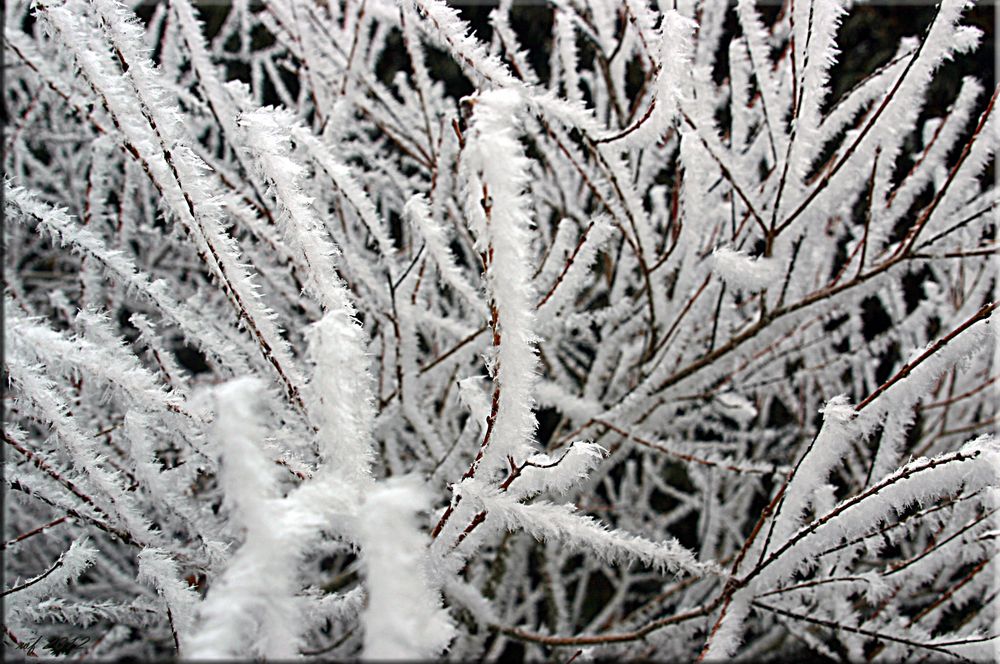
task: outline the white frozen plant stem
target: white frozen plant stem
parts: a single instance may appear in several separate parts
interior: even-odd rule
[[[406,476],[391,479],[371,491],[361,507],[363,516],[359,523],[359,536],[364,560],[368,600],[363,619],[365,629],[363,659],[380,660],[400,660],[433,659],[441,656],[455,634],[453,621],[441,604],[440,592],[431,576],[427,555],[429,539],[419,526],[418,514],[429,507],[429,493],[417,477]]]
[[[190,639],[187,656],[193,659],[228,659],[244,657],[287,658],[297,655],[302,621],[295,585],[297,550],[295,543],[302,525],[294,522],[294,515],[282,514],[276,482],[277,468],[265,458],[260,447],[265,436],[262,383],[256,379],[242,377],[214,390],[215,410],[214,434],[221,447],[220,473],[226,509],[230,511],[233,523],[242,533],[242,543],[199,608],[197,633]]]
[[[533,330],[535,294],[531,284],[528,248],[531,243],[532,216],[527,192],[529,165],[516,133],[518,115],[524,111],[520,93],[510,90],[494,90],[470,98],[474,113],[465,140],[461,164],[464,173],[465,211],[476,242],[475,247],[483,262],[486,293],[489,300],[493,346],[487,361],[495,381],[493,405],[486,434],[472,470],[479,468],[488,476],[504,466],[507,457],[522,458],[532,447],[536,422],[532,408],[538,363],[535,349],[536,337]]]

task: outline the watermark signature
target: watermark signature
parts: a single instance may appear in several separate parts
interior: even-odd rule
[[[55,655],[64,655],[73,653],[89,643],[91,639],[86,636],[67,637],[63,636],[51,636],[47,637],[39,636],[35,641],[30,643],[26,642],[17,644],[17,649],[26,651],[30,655],[36,655],[35,649],[45,637],[44,647]]]

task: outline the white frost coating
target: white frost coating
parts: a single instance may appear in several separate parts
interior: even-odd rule
[[[6,597],[4,611],[6,620],[8,613],[18,613],[42,599],[58,593],[62,586],[74,580],[95,562],[98,551],[88,542],[86,536],[73,541],[68,550],[61,554],[55,563],[50,565],[40,560],[39,565],[45,565],[40,574],[30,579],[14,579],[7,590],[20,588]],[[50,568],[54,571],[46,574]]]
[[[471,376],[457,381],[459,401],[468,409],[472,418],[480,427],[480,431],[485,432],[490,411],[490,398],[483,388],[483,382],[486,376]]]
[[[781,106],[779,89],[780,81],[776,81],[769,63],[769,35],[752,0],[738,0],[736,9],[746,42],[750,61],[754,69],[754,76],[770,121],[775,122],[772,116],[780,113]],[[774,147],[778,154],[783,154],[785,146],[783,140],[785,136],[773,126],[763,129],[769,133],[769,140],[774,142]]]
[[[796,191],[805,180],[808,169],[821,154],[822,141],[819,134],[819,128],[823,119],[821,109],[829,94],[829,72],[837,62],[839,51],[836,41],[839,26],[846,11],[841,0],[828,0],[824,2],[799,3],[794,6],[798,14],[794,22],[797,34],[796,47],[803,51],[801,55],[802,70],[799,74],[801,78],[798,91],[801,98],[795,130],[795,142],[790,156],[792,176]]]
[[[28,364],[20,343],[11,345],[4,360],[10,385],[20,388],[22,399],[36,411],[40,421],[50,423],[53,431],[62,441],[70,460],[77,470],[85,475],[96,491],[91,497],[99,508],[111,515],[135,539],[143,541],[152,536],[149,530],[149,521],[140,512],[132,495],[125,491],[121,474],[109,471],[105,466],[105,458],[93,437],[81,431],[76,420],[70,416],[71,410],[54,383],[41,366]]]
[[[751,400],[741,394],[734,392],[723,392],[715,396],[715,401],[718,405],[718,411],[724,415],[745,424],[749,424],[755,420],[760,412]]]
[[[538,501],[531,504],[522,504],[509,495],[498,493],[484,493],[475,496],[493,518],[497,519],[502,527],[510,531],[523,530],[541,541],[550,541],[575,550],[585,551],[609,563],[641,562],[660,571],[683,572],[701,576],[718,571],[714,565],[698,563],[693,553],[672,538],[657,542],[616,530],[610,530],[595,520],[577,513],[573,505],[559,505],[546,501]]]
[[[557,407],[569,416],[584,421],[602,409],[597,401],[571,393],[567,388],[551,380],[542,379],[536,386],[537,405],[541,408],[552,407]]]
[[[457,11],[441,0],[406,0],[413,3],[438,32],[428,31],[428,37],[438,42],[456,56],[455,60],[469,73],[484,77],[495,85],[502,85],[506,87],[521,87],[520,80],[511,75],[510,71],[496,55],[490,55],[485,46],[469,33],[468,25],[460,19]],[[425,23],[421,23],[421,28],[426,29]]]
[[[821,411],[824,416],[823,425],[799,466],[785,493],[774,531],[774,540],[783,543],[798,526],[804,513],[812,503],[815,488],[825,483],[830,470],[841,461],[850,448],[851,440],[861,433],[855,423],[857,413],[844,394],[829,400]]]
[[[566,490],[588,475],[603,459],[607,454],[607,450],[598,444],[576,441],[566,450],[551,455],[540,453],[531,456],[515,482],[510,485],[509,493],[521,499],[545,491],[558,493]]]
[[[371,483],[371,466],[373,458],[372,435],[375,414],[369,362],[365,347],[365,333],[353,315],[353,310],[345,307],[329,312],[308,330],[309,356],[314,368],[308,388],[308,397],[312,404],[311,413],[319,430],[317,434],[322,457],[328,464],[332,464],[345,480],[358,487]]]
[[[866,423],[870,429],[873,424],[872,417],[885,418],[885,423],[875,458],[871,478],[874,483],[898,466],[907,431],[915,419],[914,405],[927,394],[936,380],[950,368],[963,362],[989,348],[995,342],[991,333],[993,326],[987,320],[978,322],[939,351],[915,367],[905,380],[897,382],[873,404]],[[914,350],[911,361],[928,349],[922,348]]]
[[[430,208],[424,195],[414,195],[404,204],[403,215],[423,239],[428,250],[437,265],[443,280],[460,294],[469,306],[482,315],[486,312],[479,295],[463,275],[456,263],[449,245],[450,241],[445,228],[432,217]]]
[[[9,298],[5,298],[8,314],[7,320],[19,329],[19,336],[12,344],[24,344],[33,355],[53,368],[57,366],[64,371],[79,371],[86,372],[104,382],[135,406],[155,412],[165,419],[170,419],[170,410],[182,411],[184,403],[177,395],[165,391],[152,374],[140,364],[135,356],[125,350],[111,331],[107,317],[89,310],[81,310],[74,320],[84,333],[83,337],[72,337],[51,329],[36,319],[26,319],[19,315],[15,303]]]
[[[120,251],[109,248],[104,240],[81,224],[75,223],[65,210],[48,206],[26,189],[12,186],[5,180],[4,187],[5,220],[22,221],[27,217],[35,221],[39,231],[52,237],[53,241],[73,252],[92,259],[128,292],[137,293],[153,304],[185,333],[187,339],[206,353],[237,370],[245,367],[245,361],[231,343],[195,316],[169,293],[169,285],[163,280],[151,281],[149,276],[139,271],[132,260]]]
[[[273,464],[266,460],[258,447],[265,437],[262,410],[265,387],[254,378],[240,378],[215,388],[214,395],[216,401],[214,435],[221,445],[220,480],[225,496],[225,505],[231,510],[239,525],[250,530],[270,526],[267,520],[270,516],[269,501],[278,495],[275,480],[276,470]]]
[[[539,292],[544,293],[550,284],[554,282],[564,267],[566,261],[572,253],[578,239],[579,231],[576,221],[571,218],[565,217],[559,220],[554,235],[548,243],[541,258],[541,263],[536,272],[535,280],[538,285]]]
[[[193,659],[235,659],[253,657],[287,659],[298,655],[302,620],[294,583],[299,550],[295,541],[322,524],[304,522],[280,511],[275,473],[277,466],[267,460],[257,446],[264,437],[262,405],[262,384],[256,378],[241,378],[215,388],[216,408],[215,436],[221,445],[220,482],[232,520],[245,530],[245,541],[221,576],[212,582],[199,614],[200,628],[189,642],[188,656]]]
[[[633,148],[657,141],[664,135],[678,116],[680,105],[684,97],[683,86],[692,76],[692,37],[698,25],[673,9],[663,14],[660,32],[659,59],[659,69],[656,77],[654,104],[648,118],[640,126],[621,141],[620,146]]]
[[[972,493],[996,484],[1000,468],[1000,448],[993,436],[985,435],[964,445],[959,451],[911,461],[861,494],[844,500],[829,512],[793,533],[780,548],[773,551],[765,558],[762,571],[753,582],[757,588],[773,588],[799,571],[814,564],[817,553],[845,538],[853,538],[871,529],[872,525],[902,512],[911,504],[927,504],[936,499],[961,492]]]
[[[921,35],[902,40],[895,62],[837,100],[829,98],[829,78],[847,0],[800,0],[769,21],[747,0],[732,14],[724,1],[551,0],[552,38],[526,54],[513,27],[523,16],[513,0],[499,3],[486,44],[441,0],[341,2],[234,2],[220,26],[201,24],[191,0],[176,0],[137,22],[120,0],[14,0],[6,29],[13,127],[7,138],[8,177],[28,190],[6,197],[10,413],[4,439],[16,462],[7,466],[9,578],[35,580],[77,537],[106,528],[86,583],[62,584],[33,604],[22,602],[63,570],[5,598],[19,603],[9,636],[30,644],[58,621],[91,636],[91,658],[155,654],[176,645],[182,658],[201,629],[215,629],[227,658],[271,657],[272,635],[252,642],[271,623],[295,630],[285,654],[357,659],[365,648],[364,526],[381,476],[429,475],[430,515],[406,504],[404,538],[434,526],[429,549],[421,615],[448,607],[456,634],[443,654],[454,661],[496,659],[515,638],[531,660],[552,654],[534,635],[572,637],[630,631],[704,607],[731,579],[716,568],[741,550],[760,511],[796,460],[807,460],[787,500],[749,543],[739,588],[706,654],[751,659],[773,656],[797,637],[818,654],[860,659],[870,638],[845,631],[853,626],[930,645],[992,634],[995,525],[983,518],[997,503],[983,484],[995,454],[894,471],[911,454],[940,455],[992,424],[996,361],[968,321],[984,302],[998,300],[992,246],[996,187],[977,177],[997,146],[995,119],[978,132],[960,168],[949,174],[984,102],[979,82],[967,78],[953,106],[925,124],[926,81],[941,61],[976,42],[960,2],[946,0],[920,58],[909,67]],[[247,437],[261,476],[235,487],[212,405],[197,386],[224,384],[236,375],[284,382],[255,403],[267,425]],[[700,652],[722,604],[709,613],[626,642],[596,646],[593,655],[689,661]],[[715,246],[754,254],[761,224],[784,228],[771,249],[782,268],[763,292],[784,298],[764,316],[738,290],[767,263],[736,255],[727,288]],[[676,593],[674,575],[627,562],[671,553],[657,542],[688,521],[697,525],[688,548],[704,569]],[[438,44],[478,91],[465,103],[425,69]],[[519,263],[493,245],[523,198]],[[689,61],[663,55],[689,46],[666,38],[678,16],[697,19]],[[899,244],[947,178],[948,183],[907,258]],[[864,409],[831,403],[820,448],[802,451],[822,427],[816,409],[841,392]],[[844,629],[804,629],[800,620],[755,606],[755,599]],[[885,386],[872,358],[898,355],[893,371],[925,353]],[[190,577],[231,615],[228,624],[202,608]],[[487,177],[530,178],[505,202]],[[501,353],[520,349],[526,371],[503,374]],[[869,296],[880,303],[889,323],[872,336]],[[885,642],[879,658],[906,659],[914,648]],[[729,81],[713,79],[715,58],[729,51]],[[610,624],[661,590],[671,597]],[[993,643],[944,647],[979,657]],[[525,274],[530,287],[519,302],[509,292]],[[259,502],[249,525],[237,502]],[[535,76],[538,55],[549,59],[549,76]],[[962,325],[944,348],[928,344]],[[247,82],[222,83],[235,65]],[[269,94],[284,108],[258,109]],[[918,273],[923,289],[903,288]]]
[[[965,77],[958,96],[952,105],[950,113],[944,118],[931,118],[925,122],[922,132],[922,140],[924,148],[919,161],[896,190],[892,194],[888,209],[880,212],[878,219],[882,225],[890,227],[909,210],[917,196],[930,184],[933,191],[938,191],[948,172],[947,157],[963,130],[967,129],[973,110],[973,105],[983,92],[983,85],[974,77]]]
[[[195,614],[200,600],[196,592],[183,581],[176,562],[166,550],[155,548],[146,548],[138,554],[138,580],[152,585],[164,600],[170,613],[171,625],[178,639],[181,657],[186,656],[187,641],[194,627]]]
[[[533,328],[535,295],[531,286],[530,244],[532,219],[530,202],[524,194],[528,181],[529,163],[514,132],[514,120],[521,106],[520,94],[507,90],[485,92],[474,99],[475,106],[461,163],[465,176],[466,201],[465,210],[476,241],[476,249],[487,256],[486,288],[496,313],[496,325],[501,343],[496,347],[492,370],[499,391],[499,407],[490,443],[482,462],[487,472],[503,466],[508,455],[521,459],[530,449],[536,424],[532,408],[537,369]]]
[[[392,244],[374,204],[360,183],[355,179],[349,167],[335,158],[328,147],[300,124],[296,123],[290,129],[293,138],[302,145],[310,156],[326,173],[355,210],[361,220],[375,240],[382,257],[392,257],[395,253]]]
[[[560,266],[554,278],[558,279],[561,273],[561,281],[543,284],[547,290],[544,294],[549,297],[540,308],[538,316],[541,321],[546,323],[557,316],[562,309],[573,305],[577,297],[586,284],[586,280],[599,252],[614,234],[614,228],[607,216],[602,215],[595,218],[584,231],[586,235],[578,249],[574,246],[569,248],[569,253],[563,262],[555,260],[551,262]],[[573,261],[562,273],[563,266],[568,259]],[[564,226],[560,225],[560,231]]]
[[[977,119],[983,122],[978,135],[957,171],[949,187],[945,192],[940,203],[931,215],[923,232],[929,235],[948,226],[955,213],[967,202],[969,197],[980,192],[981,187],[977,179],[1000,148],[1000,128],[998,124],[996,107],[994,106],[987,117]]]
[[[457,576],[445,577],[443,588],[444,593],[453,604],[457,604],[467,611],[478,624],[487,626],[497,624],[499,620],[493,604],[474,587],[464,582]]]
[[[294,366],[289,345],[280,335],[272,313],[264,304],[251,274],[241,262],[239,246],[223,227],[224,217],[215,180],[207,177],[208,166],[189,147],[192,142],[183,130],[184,124],[179,110],[164,88],[161,77],[142,45],[143,33],[137,20],[119,4],[103,0],[97,2],[106,33],[98,34],[83,20],[89,12],[82,2],[72,2],[60,7],[45,7],[44,17],[61,35],[84,75],[135,150],[135,157],[158,189],[172,213],[184,226],[210,272],[226,286],[228,299],[259,345],[265,360],[274,367],[287,392],[293,394],[300,380]],[[125,74],[107,58],[102,58],[111,47],[128,70]]]
[[[327,620],[344,621],[351,621],[363,611],[367,596],[364,588],[359,585],[354,588],[343,593],[336,593],[322,594],[318,591],[314,613],[310,616],[316,624],[321,625]]]
[[[737,291],[751,293],[760,291],[774,284],[781,277],[781,266],[775,258],[751,257],[745,252],[722,246],[716,248],[713,252],[713,271],[723,279],[729,287]]]
[[[177,23],[187,45],[191,65],[197,74],[199,85],[208,102],[223,125],[226,132],[232,135],[236,133],[236,124],[237,110],[232,98],[226,93],[210,54],[207,50],[203,32],[204,26],[197,16],[189,0],[172,0],[170,5],[177,17]]]
[[[365,633],[363,659],[374,660],[417,659],[434,659],[444,651],[455,634],[455,629],[446,610],[442,608],[439,590],[433,586],[429,574],[427,556],[429,537],[419,529],[417,513],[428,508],[430,499],[426,489],[415,476],[388,479],[369,494],[363,506],[363,516],[358,523],[368,592],[368,605],[363,617]]]
[[[278,220],[284,231],[284,237],[290,248],[301,255],[308,268],[305,288],[320,300],[326,310],[337,310],[350,306],[346,291],[336,273],[333,260],[336,250],[312,206],[312,199],[303,193],[301,183],[306,170],[293,159],[288,139],[288,129],[297,123],[294,115],[284,110],[262,108],[240,115],[238,122],[246,133],[245,141],[264,175],[271,184],[282,209]]]
[[[749,613],[751,597],[745,592],[736,592],[729,604],[716,632],[711,636],[701,656],[702,660],[710,662],[727,660],[735,655],[738,648],[742,641],[743,625]]]
[[[565,78],[565,95],[570,101],[579,103],[583,101],[583,96],[580,87],[580,79],[578,69],[578,61],[576,45],[576,35],[573,21],[568,12],[563,10],[556,10],[554,21],[554,34],[556,47]]]

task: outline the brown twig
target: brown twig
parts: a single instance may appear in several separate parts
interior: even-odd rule
[[[881,640],[890,641],[916,648],[920,648],[942,653],[957,659],[964,659],[963,657],[946,649],[941,646],[950,644],[928,644],[890,635],[880,632],[853,627],[837,622],[829,621],[771,606],[754,600],[751,606],[789,618],[821,626],[837,631],[844,631],[862,635]],[[990,640],[988,639],[973,639],[968,642]]]
[[[0,544],[0,550],[3,550],[33,536],[44,533],[47,530],[66,521],[70,518],[67,516],[62,516],[43,525],[26,532],[9,541]]]

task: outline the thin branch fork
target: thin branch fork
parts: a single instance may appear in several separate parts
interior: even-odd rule
[[[64,564],[64,554],[57,559],[55,563],[44,572],[36,576],[21,584],[6,590],[0,593],[0,597],[4,597],[11,594],[21,591],[38,583],[46,578],[58,569]]]
[[[881,154],[881,146],[877,146],[873,160],[868,185],[868,197],[865,214],[863,235],[860,243],[856,245],[842,267],[832,281],[831,285],[836,285],[847,271],[855,256],[860,252],[860,256],[855,277],[863,272],[865,261],[874,200],[875,183],[878,161]]]
[[[775,235],[779,234],[806,210],[812,202],[829,184],[833,177],[853,155],[897,92],[919,58],[931,30],[935,24],[942,8],[939,2],[934,15],[921,40],[903,71],[879,106],[870,117],[857,137],[831,169],[825,173],[824,177],[802,202],[775,230]]]
[[[626,623],[635,618],[644,615],[648,615],[655,612],[658,607],[662,610],[662,604],[665,600],[674,595],[689,588],[701,579],[697,577],[692,576],[684,579],[673,584],[662,592],[645,603],[637,607],[618,620],[612,615],[604,622],[600,629],[604,630],[609,628],[616,623]],[[728,563],[732,557],[731,553],[719,561],[720,566]]]
[[[887,270],[895,264],[888,262],[848,282],[816,291],[804,297],[797,302],[773,309],[748,328],[732,337],[726,343],[696,359],[667,378],[654,388],[654,393],[661,392],[723,357],[754,337],[779,318],[816,303],[860,284]]]
[[[551,646],[598,645],[634,641],[644,639],[648,634],[668,626],[707,616],[717,605],[718,601],[698,607],[695,609],[653,621],[636,630],[601,635],[561,636],[544,635],[513,627],[492,624],[491,629],[516,639]]]
[[[859,413],[893,385],[908,376],[913,369],[940,350],[952,340],[979,320],[988,317],[999,304],[995,303],[991,305],[986,305],[975,314],[944,337],[930,347],[918,357],[906,365],[896,374],[881,385],[866,398],[855,406],[855,412]],[[818,438],[818,433],[812,440],[790,473],[788,478],[776,496],[778,501],[775,518],[771,523],[767,537],[768,544],[783,503],[783,496],[785,490],[797,473],[802,463],[812,450]],[[766,543],[758,560],[757,570],[761,567],[767,548]],[[782,548],[788,548],[789,542]],[[756,528],[752,537],[757,533]]]
[[[907,626],[910,627],[928,615],[951,598],[955,593],[974,579],[991,562],[992,558],[987,557],[979,563],[963,578],[951,587],[936,600],[919,612],[919,613],[909,620]]]
[[[979,456],[979,451],[971,453],[958,452],[946,458],[930,460],[924,465],[908,469],[897,476],[893,476],[851,499],[802,529],[765,559],[767,547],[763,547],[757,566],[741,579],[731,578],[718,598],[723,607],[713,627],[701,656],[707,653],[708,645],[721,626],[725,614],[735,592],[746,585],[793,546],[820,527],[845,511],[890,485],[945,463],[967,460]],[[751,544],[756,538],[771,512],[776,512],[767,536],[769,541],[788,486],[819,437],[816,435],[775,496],[762,513],[735,562],[731,573],[735,575]],[[859,412],[878,395],[877,394],[854,408]],[[958,329],[966,328],[979,318],[975,316]],[[943,340],[933,347],[935,352],[948,342]],[[930,349],[918,360],[922,361],[931,355]],[[947,338],[954,338],[959,332],[953,331]],[[883,388],[878,394],[889,388],[883,383]]]
[[[900,381],[906,378],[914,368],[933,355],[955,338],[978,321],[990,317],[1000,304],[1000,302],[996,302],[985,305],[971,317],[936,342],[915,359],[905,365],[894,375],[877,388],[854,408],[859,412],[869,405],[883,393]]]
[[[965,145],[957,161],[950,171],[947,178],[931,202],[924,210],[904,241],[899,246],[897,253],[909,253],[912,249],[918,238],[955,178],[958,172],[970,153],[973,145],[981,133],[994,108],[1000,89],[1000,83],[995,88],[986,108],[981,115],[978,123],[972,135]]]
[[[750,604],[756,608],[789,618],[825,627],[829,629],[849,632],[859,634],[880,640],[891,641],[912,647],[930,650],[942,653],[959,660],[966,660],[962,656],[948,650],[943,646],[960,644],[957,642],[950,642],[938,644],[928,644],[886,634],[882,632],[853,627],[832,621],[825,620],[779,608],[755,600]],[[991,640],[996,637],[964,640],[960,643],[971,643]]]
[[[956,403],[981,392],[988,387],[994,384],[1000,377],[1000,375],[995,375],[978,386],[960,394],[948,397],[947,399],[924,404],[920,406],[920,410],[927,410],[954,405]]]
[[[823,316],[817,316],[793,328],[764,348],[758,351],[743,361],[728,375],[718,381],[705,396],[710,396],[719,392],[725,385],[733,382],[738,375],[756,361],[770,354],[775,354],[770,358],[756,367],[755,373],[760,371],[768,365],[795,350],[802,350],[816,343],[815,341],[802,343],[798,346],[777,352],[778,348],[786,341],[802,334],[810,327],[823,320]],[[801,371],[808,371],[818,367],[803,367]]]
[[[627,128],[613,135],[595,139],[595,144],[605,144],[617,141],[623,139],[637,130],[651,117],[656,106],[656,99],[654,95],[643,116],[633,124]]]
[[[828,286],[811,293],[794,303],[773,309],[744,331],[730,338],[728,342],[710,352],[706,353],[661,381],[654,389],[652,394],[658,393],[694,374],[740,346],[754,337],[778,319],[857,286],[891,269],[902,261],[902,256],[888,259],[865,273],[853,278],[849,281],[833,286]]]
[[[627,431],[603,419],[594,419],[593,423],[603,426],[612,431],[645,447],[661,452],[677,459],[709,467],[715,467],[739,473],[746,473],[767,475],[773,473],[774,469],[768,470],[753,468],[747,468],[710,460],[672,450],[664,446]]]
[[[387,125],[379,121],[366,106],[359,104],[358,109],[378,127],[394,144],[415,161],[431,171],[433,170],[433,159],[418,142],[413,141],[413,149],[419,151],[419,155],[402,142],[407,136],[405,129],[407,125],[395,113],[380,91],[372,82],[361,77],[361,69],[344,66],[345,76],[353,73],[357,82],[365,86],[373,99],[379,103],[387,115],[400,130],[394,129],[390,130]],[[307,7],[308,18],[314,25],[314,29],[324,36],[329,35],[330,27],[323,25],[322,19],[316,15],[312,7]],[[327,39],[321,43],[337,51],[340,56],[347,60],[348,56],[335,39]],[[268,7],[268,14],[280,28],[291,36],[291,30],[281,22],[281,18]],[[297,59],[301,59],[301,50],[297,54],[293,46],[298,46],[298,41],[293,37],[291,43],[283,42]],[[320,134],[325,128],[325,123],[320,129]],[[325,121],[329,121],[329,115]]]
[[[732,187],[744,204],[766,237],[769,233],[769,229],[747,196],[738,184],[729,169],[714,152],[702,136],[698,128],[686,113],[682,109],[680,112],[684,120],[693,131],[707,152],[717,164],[722,174]]]
[[[550,288],[534,307],[540,310],[556,291],[575,261],[594,225],[594,221],[591,221],[581,235],[571,255],[567,258],[561,271]]]
[[[800,84],[796,63],[795,22],[795,0],[790,0],[789,21],[790,36],[788,50],[790,56],[792,88],[791,130],[786,148],[782,170],[773,206],[772,213],[766,238],[765,256],[772,256],[775,227],[783,193],[786,186],[791,154],[796,140],[800,110],[804,100],[805,88],[804,82]],[[810,2],[803,64],[802,64],[803,77],[809,65],[809,47],[812,35],[814,2]]]
[[[20,491],[35,498],[51,507],[65,511],[71,518],[88,522],[96,527],[112,536],[117,538],[128,544],[138,547],[144,546],[135,540],[129,533],[115,528],[103,522],[91,515],[77,510],[71,507],[67,507],[57,504],[43,495],[34,492],[19,482],[15,481],[9,485],[11,489]]]
[[[474,477],[491,439],[500,408],[501,385],[494,377],[495,383],[491,403],[491,410],[487,420],[487,425],[478,452],[463,475],[461,481],[466,481]],[[431,538],[435,540],[452,515],[462,498],[461,493],[455,497],[431,532]],[[493,347],[498,348],[501,342],[501,334],[499,326],[499,311],[495,302],[491,300],[490,304],[492,339]],[[482,197],[481,202],[488,226],[491,220],[492,201],[487,184],[484,182],[482,186]],[[459,542],[486,517],[484,512],[476,515],[473,521],[459,537]],[[492,265],[493,248],[492,242],[483,257],[484,271],[488,273]]]
[[[970,530],[981,524],[993,515],[1000,511],[1000,508],[994,508],[986,512],[955,532],[951,535],[943,540],[936,542],[932,542],[918,555],[894,566],[888,571],[883,574],[884,578],[890,576],[910,567],[933,553]]]
[[[995,200],[984,208],[972,214],[928,239],[923,241],[915,248],[917,251],[936,242],[946,236],[966,226],[970,223],[991,212],[997,207],[998,201]]]
[[[640,253],[638,245],[638,238],[633,238],[626,230],[622,222],[618,217],[615,209],[586,172],[563,142],[559,138],[544,117],[538,117],[539,121],[549,138],[555,142],[556,146],[573,166],[587,187],[611,216],[614,224],[619,230],[632,251],[638,257]]]
[[[2,433],[3,441],[21,454],[40,470],[96,511],[107,516],[106,512],[96,504],[92,498],[77,487],[75,483],[63,477],[57,470],[53,468],[43,459],[22,445],[5,431]]]
[[[516,463],[513,457],[508,456],[508,461],[510,468],[508,476],[499,486],[500,492],[506,492],[512,483],[521,475],[525,468],[530,467],[542,469],[549,469],[558,466],[571,452],[572,444],[559,458],[552,462],[547,464],[539,464],[527,459],[520,464]],[[480,524],[484,522],[487,515],[487,511],[483,510],[476,514],[470,523],[457,538],[453,545],[454,548],[460,545],[463,540],[477,528]]]
[[[915,513],[905,515],[895,522],[877,529],[848,541],[845,541],[819,552],[815,557],[819,558],[859,544],[872,537],[882,536],[895,529],[902,528],[909,520],[920,518],[951,507],[960,502],[979,497],[981,493],[977,492],[953,498],[948,498],[938,504]]]
[[[827,523],[844,513],[848,509],[857,505],[888,487],[899,482],[928,471],[945,464],[966,461],[979,457],[981,453],[977,450],[972,452],[957,452],[947,456],[928,460],[924,464],[908,468],[897,475],[893,475],[851,499],[844,502],[820,518],[800,530],[762,562],[736,583],[737,587],[744,587],[753,579],[795,545]]]
[[[710,282],[713,273],[708,273],[700,286],[695,292],[687,301],[657,345],[652,350],[650,354],[651,357],[664,348],[671,339],[673,334],[678,328],[680,324],[695,302],[703,293]]]
[[[591,138],[585,134],[584,141],[600,166],[604,169],[604,175],[609,181],[622,204],[622,208],[635,236],[635,253],[639,266],[640,275],[644,282],[644,289],[648,306],[649,318],[649,335],[648,339],[646,357],[652,357],[657,337],[657,320],[651,271],[643,249],[636,221],[631,211],[626,203],[626,199],[618,178],[602,152]],[[650,247],[650,250],[655,251],[655,247]]]
[[[197,216],[194,204],[182,182],[171,152],[154,119],[143,104],[141,110],[143,117],[158,140],[161,153],[185,202],[191,221],[183,224],[188,235],[199,236],[208,251],[196,248],[196,253],[218,279],[227,298],[236,310],[238,318],[244,322],[265,358],[274,368],[291,402],[303,413],[307,410],[298,386],[293,383],[273,352],[268,341],[262,335],[255,320],[247,309],[229,274],[223,265],[217,247],[213,244]],[[125,141],[124,148],[141,166],[155,188],[163,194],[162,184],[155,178],[147,162],[133,145]],[[120,134],[125,135],[119,120],[103,92],[94,81],[87,77],[87,82],[104,106]],[[137,99],[141,99],[141,95],[133,79],[123,71],[122,75],[129,80]],[[127,65],[121,53],[116,47],[115,51],[123,68],[127,70]]]

